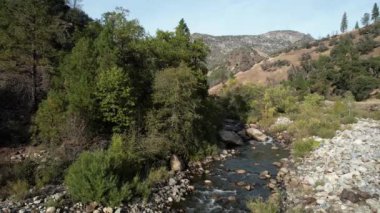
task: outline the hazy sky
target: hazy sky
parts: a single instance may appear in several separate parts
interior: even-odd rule
[[[180,19],[184,18],[192,33],[194,32],[205,33],[215,35],[233,35],[246,34],[250,35],[263,33],[274,30],[295,30],[306,33],[309,33],[316,38],[327,35],[339,30],[342,15],[346,10],[348,17],[349,29],[352,29],[356,21],[359,21],[365,12],[370,12],[376,0],[274,0],[270,1],[266,0],[82,0],[82,7],[91,17],[99,19],[104,12],[111,11],[118,6],[128,9],[130,12],[130,18],[136,18],[149,34],[154,35],[157,29],[166,30],[172,30],[177,24]]]

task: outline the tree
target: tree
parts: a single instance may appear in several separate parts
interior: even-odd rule
[[[1,14],[1,20],[7,20],[5,24],[0,28],[1,33],[0,46],[4,49],[0,55],[0,70],[11,70],[24,74],[30,87],[30,105],[32,110],[35,111],[38,103],[41,98],[41,89],[43,80],[48,79],[48,74],[53,73],[52,66],[53,60],[56,50],[53,44],[54,39],[60,37],[64,37],[63,31],[59,28],[64,28],[59,18],[59,14],[55,14],[52,10],[53,6],[59,6],[56,1],[53,5],[50,1],[44,0],[17,0],[13,1],[7,1],[6,6]]]
[[[179,67],[166,69],[157,73],[154,83],[153,92],[153,102],[155,107],[149,116],[149,125],[151,134],[156,134],[165,136],[170,141],[171,145],[170,150],[175,153],[187,156],[193,151],[198,149],[198,145],[197,129],[202,118],[201,112],[203,100],[203,97],[198,94],[198,90],[200,86],[199,81],[194,71],[182,63]]]
[[[340,29],[342,33],[346,32],[348,26],[347,26],[348,24],[346,11],[343,15],[341,23],[341,25]]]
[[[360,28],[359,25],[358,21],[357,23],[356,21],[355,28],[353,29],[358,30]]]
[[[97,89],[96,96],[103,121],[111,123],[115,132],[125,132],[134,122],[134,114],[135,112],[134,107],[136,103],[135,98],[131,92],[131,85],[130,80],[126,74],[122,69],[117,67],[114,67],[108,70],[104,70],[99,73],[98,81],[96,87]]]
[[[379,16],[379,9],[377,3],[375,3],[372,10],[372,15],[371,19],[375,22],[376,22]]]
[[[369,25],[370,15],[369,13],[365,13],[362,18],[361,21],[362,25],[364,26],[368,26]]]

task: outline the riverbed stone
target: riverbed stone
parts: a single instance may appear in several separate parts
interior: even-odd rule
[[[261,131],[255,128],[251,128],[253,127],[249,128],[246,131],[248,135],[258,141],[263,142],[267,140],[268,139],[267,135],[266,135]]]
[[[271,176],[269,172],[270,171],[264,170],[266,171],[262,171],[259,176],[260,179],[269,179]]]
[[[212,184],[212,181],[210,180],[204,180],[204,183],[208,185]]]
[[[184,170],[185,167],[183,162],[181,158],[175,154],[171,156],[170,161],[171,171],[178,172]]]
[[[219,130],[219,135],[223,142],[228,143],[226,144],[231,144],[239,146],[244,145],[242,138],[236,133],[232,131],[222,130],[220,132]]]
[[[247,171],[243,169],[240,169],[236,170],[236,173],[239,174],[245,174],[246,172]]]

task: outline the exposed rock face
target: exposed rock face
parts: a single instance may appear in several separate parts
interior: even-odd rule
[[[371,120],[361,119],[349,129],[342,131],[338,131],[336,136],[331,139],[321,140],[321,146],[302,160],[297,162],[294,167],[290,168],[288,172],[284,170],[279,172],[277,178],[284,180],[287,192],[287,205],[289,209],[296,207],[312,212],[380,212],[379,200],[380,188],[379,182],[380,178],[380,122]],[[311,200],[316,202],[309,202]]]
[[[264,34],[258,35],[221,36],[215,36],[204,34],[200,34],[196,33],[192,35],[193,38],[202,40],[207,44],[211,51],[208,57],[207,62],[210,72],[221,69],[231,73],[235,73],[248,70],[255,64],[267,58],[269,54],[272,54],[293,46],[296,46],[303,43],[315,40],[309,35],[294,31],[273,31]]]

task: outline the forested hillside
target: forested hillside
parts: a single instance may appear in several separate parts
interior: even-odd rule
[[[199,40],[190,39],[190,30],[182,19],[173,32],[159,31],[153,36],[148,36],[137,20],[129,19],[127,10],[120,8],[104,14],[101,20],[91,20],[81,9],[62,1],[25,0],[19,1],[1,0],[0,18],[1,124],[0,128],[3,151],[10,147],[32,145],[49,150],[43,162],[31,160],[8,164],[6,151],[2,158],[5,162],[1,168],[1,196],[15,195],[19,199],[24,198],[29,188],[39,188],[48,184],[65,182],[73,199],[86,202],[93,201],[116,205],[138,196],[148,196],[150,187],[158,180],[146,179],[151,174],[166,175],[166,160],[175,154],[184,160],[200,157],[214,151],[216,125],[213,104],[207,94],[206,69],[205,60],[209,49]],[[91,182],[84,181],[91,177]],[[71,164],[66,174],[66,168]]]

